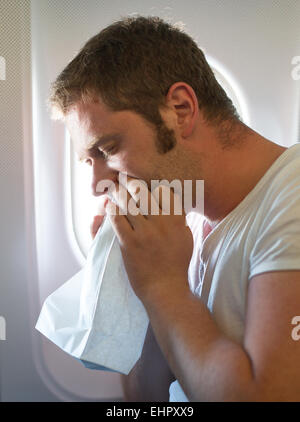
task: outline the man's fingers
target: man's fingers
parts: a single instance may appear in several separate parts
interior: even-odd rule
[[[152,195],[145,181],[138,179],[127,177],[126,184],[124,186],[120,184],[120,188],[124,189],[128,192],[127,199],[127,212],[129,220],[131,215],[138,217],[134,219],[137,223],[138,219],[142,223],[144,219],[148,219],[150,215],[159,215],[161,211],[159,205],[155,199]]]
[[[142,214],[139,206],[137,206],[136,202],[134,197],[129,189],[129,183],[125,186],[118,183],[113,190],[109,192],[111,202],[110,207],[110,214],[116,214],[120,215],[125,216],[133,229],[143,222],[144,218]]]
[[[180,180],[175,185],[171,184],[167,181],[162,181],[155,187],[149,190],[145,181],[139,179],[135,179],[127,176],[127,188],[131,196],[137,205],[141,214],[146,216],[151,215],[157,216],[158,215],[183,215],[182,190]],[[128,205],[133,202],[132,199]]]
[[[105,207],[106,203],[108,199],[107,195],[101,195],[98,201],[97,212],[96,210],[97,215],[104,216],[106,214]]]
[[[107,203],[106,207],[106,211],[107,215],[109,218],[116,235],[117,235],[120,245],[124,245],[126,239],[129,240],[129,236],[132,232],[132,227],[129,221],[125,215],[120,215],[120,209],[117,204],[113,203],[109,200]]]
[[[131,196],[128,205],[128,211],[134,215],[140,214],[145,215],[149,215],[149,191],[147,185],[143,180],[135,179],[132,178],[128,180],[127,188]]]

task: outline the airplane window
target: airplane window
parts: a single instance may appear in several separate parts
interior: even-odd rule
[[[67,144],[70,167],[69,169],[70,173],[70,182],[69,187],[71,194],[69,207],[71,215],[71,220],[73,224],[73,232],[83,258],[85,258],[92,241],[90,233],[90,225],[94,217],[97,213],[98,198],[92,195],[90,186],[91,184],[91,167],[84,163],[78,161],[78,157],[76,155],[69,136],[67,135]]]
[[[246,105],[244,99],[243,95],[240,89],[230,76],[222,69],[221,71],[219,68],[220,66],[215,64],[213,65],[210,63],[216,78],[219,83],[223,88],[228,96],[232,101],[241,119],[245,124],[250,125],[249,117]]]

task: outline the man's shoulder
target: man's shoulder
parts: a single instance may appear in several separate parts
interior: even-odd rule
[[[294,144],[294,145],[284,151],[284,152],[274,164],[268,178],[265,188],[265,202],[269,202],[272,205],[277,205],[278,201],[281,200],[285,201],[287,197],[300,198],[300,144]]]

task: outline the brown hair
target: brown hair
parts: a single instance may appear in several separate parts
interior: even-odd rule
[[[190,85],[195,92],[199,106],[205,118],[212,123],[227,120],[238,120],[239,117],[231,100],[217,81],[212,70],[208,64],[203,53],[192,38],[177,27],[168,23],[157,17],[138,17],[126,17],[110,25],[89,40],[60,74],[52,85],[52,90],[49,100],[51,106],[56,108],[64,114],[68,111],[69,107],[79,101],[99,96],[106,106],[114,111],[129,110],[134,111],[142,116],[156,128],[160,138],[159,143],[161,152],[167,152],[174,144],[173,132],[166,127],[159,112],[159,108],[165,106],[165,98],[170,87],[176,82],[184,82]]]

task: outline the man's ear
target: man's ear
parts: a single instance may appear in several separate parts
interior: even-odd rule
[[[166,106],[172,114],[173,118],[173,124],[175,124],[180,134],[183,138],[188,137],[193,133],[199,113],[199,107],[197,98],[193,88],[189,85],[183,82],[175,82],[169,89],[168,93],[166,97]]]

